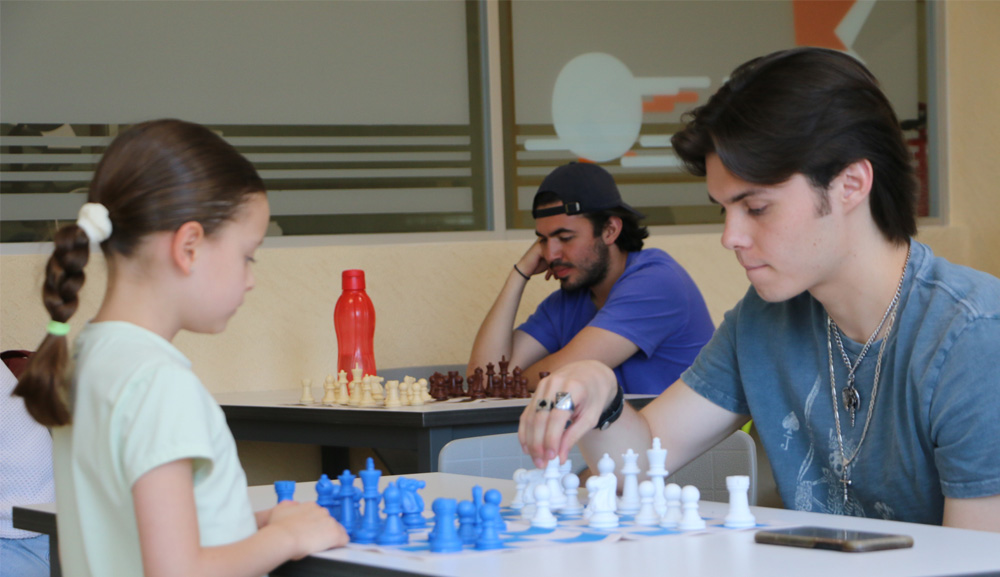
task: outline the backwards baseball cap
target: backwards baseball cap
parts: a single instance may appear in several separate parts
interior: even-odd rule
[[[611,174],[597,164],[572,162],[555,169],[544,179],[536,193],[531,216],[536,219],[561,214],[572,215],[595,212],[617,208],[622,208],[640,217],[644,216],[624,202]],[[538,209],[538,196],[546,192],[553,193],[562,201],[562,205]]]

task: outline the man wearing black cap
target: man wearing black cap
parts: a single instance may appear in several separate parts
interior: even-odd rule
[[[596,359],[614,370],[626,393],[658,394],[688,367],[715,330],[700,291],[683,268],[666,253],[657,249],[641,249],[649,231],[638,223],[643,216],[624,203],[611,175],[596,164],[572,163],[557,168],[543,180],[532,204],[538,239],[512,268],[504,286],[478,332],[469,364],[470,371],[506,356],[513,366],[522,366],[533,390],[540,371],[552,371],[576,360]],[[512,329],[525,285],[534,276],[545,272],[545,279],[556,277],[562,287],[542,302],[532,316],[516,330]]]

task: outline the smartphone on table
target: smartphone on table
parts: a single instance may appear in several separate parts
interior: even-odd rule
[[[914,542],[910,536],[871,532],[810,526],[758,531],[755,535],[755,542],[760,543],[832,550],[847,552],[861,552],[912,547]]]

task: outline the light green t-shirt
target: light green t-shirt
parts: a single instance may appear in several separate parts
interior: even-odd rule
[[[189,360],[169,342],[154,333],[126,322],[89,323],[77,338],[74,349],[73,424],[53,430],[53,450],[57,503],[57,521],[63,574],[69,577],[135,577],[143,574],[131,487],[142,475],[159,466],[180,459],[193,458],[193,481],[202,546],[222,545],[244,539],[256,531],[256,521],[248,498],[246,476],[239,462],[234,441],[222,411],[191,370]]]

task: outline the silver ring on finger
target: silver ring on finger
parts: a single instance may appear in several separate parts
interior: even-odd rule
[[[575,406],[572,400],[571,394],[568,392],[557,392],[551,405],[552,409],[563,410],[571,412],[574,410]]]

